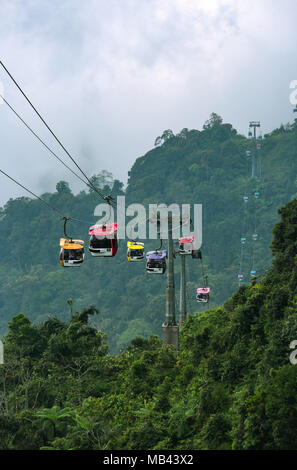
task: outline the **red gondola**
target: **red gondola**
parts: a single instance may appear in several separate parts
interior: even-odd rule
[[[118,248],[118,242],[117,235],[118,223],[111,223],[113,224],[94,225],[90,227],[89,231],[90,239],[89,246],[89,250],[92,256],[97,257],[112,257],[116,255]]]

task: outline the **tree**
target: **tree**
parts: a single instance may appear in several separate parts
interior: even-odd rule
[[[51,440],[56,436],[56,432],[63,431],[68,421],[74,419],[75,414],[73,410],[68,407],[63,409],[58,406],[54,406],[50,409],[46,408],[36,411],[35,416],[43,421],[43,429],[46,430],[46,423],[51,423],[52,427],[52,433]]]
[[[113,174],[108,171],[104,170],[101,170],[97,175],[93,175],[90,179],[91,182],[94,187],[99,190],[103,190],[105,187],[109,187],[107,188],[110,192],[113,186],[114,182]],[[95,191],[91,187],[89,190],[91,192]]]
[[[65,181],[61,181],[57,183],[56,188],[57,192],[60,194],[71,194],[71,189],[70,191],[69,183]]]
[[[21,314],[16,315],[9,324],[9,331],[5,338],[6,342],[6,352],[15,351],[21,356],[33,356],[38,353],[42,350],[44,346],[44,342],[39,332],[37,327],[31,324],[30,320],[24,315],[20,313]]]
[[[187,128],[183,128],[177,136],[183,139],[186,139],[189,133],[189,129]]]
[[[124,189],[123,191],[124,185],[120,180],[115,179],[113,183],[112,192],[114,197],[118,195],[123,195],[124,193]]]
[[[294,128],[296,129],[297,127],[297,116],[294,120],[293,127]],[[295,113],[297,113],[297,104],[293,111]]]
[[[213,128],[221,125],[223,121],[222,117],[221,117],[217,114],[213,112],[212,114],[211,112],[210,118],[207,120],[203,126],[203,128],[204,130]]]
[[[162,136],[157,137],[154,145],[157,146],[161,145],[168,141],[174,137],[174,134],[172,130],[170,129],[166,129],[168,130],[164,130],[164,133],[163,131]]]

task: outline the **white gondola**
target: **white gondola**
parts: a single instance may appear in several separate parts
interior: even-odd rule
[[[178,244],[179,242],[179,253],[182,255],[192,255],[194,250],[193,241],[194,243],[194,236],[190,236],[192,237],[186,237],[179,239]]]
[[[198,288],[196,292],[196,298],[197,302],[202,303],[208,303],[210,298],[209,296],[210,288],[208,287],[204,288]]]

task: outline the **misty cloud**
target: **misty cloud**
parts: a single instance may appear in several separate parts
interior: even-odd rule
[[[136,158],[142,155],[153,146],[155,138],[170,127],[175,133],[186,127],[200,129],[213,110],[222,115],[225,122],[230,122],[242,133],[246,134],[249,120],[261,120],[264,132],[268,132],[281,124],[293,120],[292,106],[289,101],[289,83],[297,77],[295,62],[297,37],[296,26],[297,4],[295,0],[286,0],[281,3],[276,0],[249,1],[237,0],[85,0],[42,1],[1,0],[1,59],[19,82],[66,147],[80,163],[86,173],[92,175],[104,169],[112,172],[115,177],[125,181],[128,171]],[[54,191],[57,180],[66,179],[75,191],[83,189],[82,185],[41,147],[3,103],[0,107],[1,148],[1,168],[39,193]],[[0,71],[0,80],[4,83],[5,97],[53,149],[62,157],[62,152],[2,71]],[[0,205],[9,198],[25,194],[12,183],[0,177]],[[65,155],[65,162],[71,166],[70,161]]]

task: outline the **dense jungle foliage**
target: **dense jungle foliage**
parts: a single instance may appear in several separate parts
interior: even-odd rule
[[[136,161],[131,171],[127,190],[104,171],[92,178],[95,185],[106,193],[126,196],[127,202],[203,203],[203,257],[214,295],[213,305],[223,305],[190,313],[181,331],[178,357],[170,348],[163,348],[158,334],[164,314],[165,277],[146,277],[143,264],[129,264],[125,258],[125,247],[114,260],[94,260],[89,256],[79,270],[63,270],[58,263],[58,234],[63,235],[61,221],[37,201],[25,197],[9,201],[1,211],[0,238],[3,249],[0,273],[0,305],[5,361],[0,367],[0,449],[7,449],[245,449],[296,449],[297,401],[295,391],[297,369],[289,360],[291,342],[297,339],[297,276],[296,123],[281,127],[265,137],[262,143],[262,173],[251,179],[251,161],[244,153],[254,145],[214,113],[201,131],[184,129],[178,136],[167,130],[157,139],[155,149]],[[93,191],[73,195],[67,182],[58,182],[56,193],[42,195],[54,206],[77,218],[94,221],[93,208],[100,202]],[[245,278],[247,282],[253,257],[259,274],[269,269],[253,286],[247,283],[238,289],[237,278],[242,231],[246,234]],[[191,258],[188,262],[188,285],[191,295],[201,276],[199,263]],[[87,228],[73,222],[69,228],[78,237],[85,238]],[[259,237],[255,244],[250,243],[256,227]],[[248,204],[242,202],[242,195],[250,195]],[[176,259],[176,272],[178,281],[179,263]],[[260,198],[251,197],[259,190]],[[194,304],[189,302],[189,310],[194,310]]]
[[[159,337],[135,338],[130,346],[117,355],[109,355],[106,335],[90,325],[89,319],[101,313],[93,306],[72,314],[68,322],[52,317],[38,324],[33,323],[23,314],[16,315],[9,323],[9,330],[5,337],[5,364],[0,367],[0,449],[141,449],[184,449],[296,449],[297,399],[296,393],[297,367],[289,363],[290,343],[297,338],[297,199],[280,209],[281,220],[274,227],[271,247],[273,256],[272,266],[263,279],[254,285],[244,285],[221,306],[189,316],[180,333],[180,347],[178,356],[169,348],[162,348]]]
[[[240,134],[230,124],[226,124],[214,112],[201,131],[184,129],[176,135],[169,129],[156,139],[154,149],[137,159],[130,172],[126,191],[120,181],[114,181],[109,172],[103,171],[93,177],[93,182],[105,194],[126,195],[126,206],[132,203],[143,203],[146,207],[151,203],[201,203],[203,207],[203,239],[202,250],[205,270],[212,290],[210,307],[221,304],[237,290],[241,251],[240,238],[247,237],[242,267],[247,283],[251,267],[262,275],[271,263],[269,248],[272,228],[278,219],[277,210],[296,195],[297,155],[297,122],[279,128],[264,136],[261,152],[262,166],[261,176],[257,166],[255,177],[251,178],[251,157],[246,157],[246,150],[255,151],[253,142]],[[63,234],[63,222],[41,202],[27,197],[9,200],[0,212],[0,241],[2,248],[0,272],[0,335],[7,332],[7,325],[14,315],[22,313],[34,323],[44,323],[50,315],[68,323],[72,310],[81,311],[88,305],[96,305],[101,315],[92,319],[92,324],[108,335],[111,353],[118,352],[137,336],[160,335],[165,308],[165,276],[147,276],[143,263],[128,263],[126,259],[126,241],[121,240],[118,255],[112,259],[93,259],[87,250],[85,263],[78,269],[64,269],[58,264],[59,239]],[[87,189],[74,196],[67,182],[60,181],[54,194],[46,193],[41,196],[65,214],[86,221],[86,225],[71,221],[67,228],[71,235],[88,241],[88,221],[95,224],[94,208],[102,201],[94,191]],[[204,309],[195,303],[195,290],[202,282],[202,273],[200,260],[187,259],[187,292],[189,313]],[[179,285],[180,263],[178,257],[175,262],[176,286]],[[146,242],[146,250],[157,248],[156,242]],[[252,236],[256,229],[258,240],[254,243]],[[247,205],[243,201],[243,195],[250,196]],[[254,198],[255,190],[260,193],[259,199]]]

